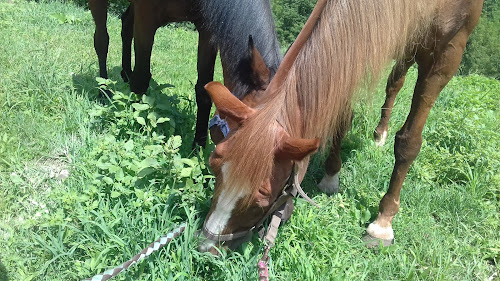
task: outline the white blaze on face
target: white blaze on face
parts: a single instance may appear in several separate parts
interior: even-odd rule
[[[226,188],[221,192],[217,200],[214,211],[211,214],[205,226],[207,230],[213,234],[221,234],[226,227],[229,220],[232,212],[235,206],[239,199],[246,195],[248,191],[244,188],[236,188],[234,192],[228,193]],[[228,173],[229,163],[223,164],[221,169],[222,173],[222,180],[227,179]],[[207,248],[207,250],[214,245],[214,241],[207,240],[200,245],[200,249]],[[225,188],[222,185],[221,188]]]

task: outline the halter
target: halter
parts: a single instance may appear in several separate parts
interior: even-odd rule
[[[281,210],[281,214],[275,214],[281,219],[287,202],[289,198],[295,198],[299,194],[308,202],[317,207],[320,207],[315,202],[306,195],[300,185],[298,174],[298,166],[294,161],[294,167],[283,188],[281,194],[275,201],[266,213],[254,226],[247,230],[228,234],[216,234],[207,229],[205,220],[203,227],[203,233],[205,237],[213,241],[218,241],[220,242],[229,241],[241,238],[249,239],[255,230],[259,230],[259,234],[262,239],[264,235],[262,226],[265,220],[274,213]],[[277,233],[278,224],[273,231]],[[272,222],[271,221],[270,227],[277,224]],[[272,232],[269,229],[268,232]],[[272,244],[274,241],[274,237],[273,239]]]
[[[230,130],[229,126],[226,120],[220,118],[219,114],[215,114],[213,118],[210,119],[209,124],[209,129],[210,129],[214,126],[218,126],[221,131],[223,134],[224,138],[227,137],[228,134]]]

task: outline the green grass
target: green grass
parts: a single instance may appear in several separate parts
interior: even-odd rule
[[[208,210],[213,189],[213,180],[206,165],[211,146],[205,151],[191,151],[195,111],[194,85],[196,81],[196,32],[180,28],[163,27],[157,32],[152,60],[153,81],[148,96],[139,103],[132,102],[127,87],[119,78],[120,52],[119,20],[113,15],[109,20],[111,43],[108,65],[112,81],[106,81],[115,93],[114,100],[103,105],[97,99],[97,60],[92,44],[93,22],[89,12],[68,4],[0,0],[0,197],[0,280],[81,280],[123,262],[182,221],[188,220],[188,230],[178,239],[115,280],[255,280],[257,276],[255,264],[261,253],[262,243],[256,238],[235,252],[223,252],[219,258],[197,252],[194,232],[199,229]],[[430,115],[424,133],[424,142],[420,155],[412,166],[403,188],[400,212],[394,222],[396,244],[376,251],[365,249],[361,239],[367,223],[376,216],[378,203],[388,185],[393,163],[393,136],[404,121],[409,108],[416,69],[411,69],[405,86],[398,97],[391,122],[388,143],[382,148],[375,147],[372,139],[383,98],[383,82],[372,100],[362,100],[356,107],[352,130],[347,136],[342,148],[343,168],[341,175],[342,193],[332,196],[321,194],[315,187],[323,175],[322,155],[314,156],[304,183],[305,190],[322,208],[317,209],[298,198],[293,218],[281,229],[271,255],[271,276],[273,280],[485,280],[498,275],[500,254],[500,110],[500,82],[480,76],[455,77],[443,91]],[[216,69],[216,80],[222,80],[220,65]],[[70,172],[68,178],[58,179],[66,171]]]

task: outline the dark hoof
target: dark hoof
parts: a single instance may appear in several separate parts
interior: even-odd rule
[[[193,140],[192,147],[193,150],[199,147],[205,148],[206,146],[207,139],[206,135],[205,137],[200,139],[195,136],[195,139]]]
[[[131,91],[137,94],[145,94],[149,86],[149,83],[151,79],[151,74],[147,75],[142,75],[132,74],[130,77],[130,87]]]
[[[390,246],[390,245],[394,244],[394,239],[386,240],[388,239],[382,239],[374,237],[367,233],[362,239],[368,249],[379,247],[381,242],[384,247]]]

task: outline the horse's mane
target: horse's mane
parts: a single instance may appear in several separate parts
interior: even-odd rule
[[[249,75],[251,69],[249,58],[247,54],[249,36],[252,35],[254,43],[271,72],[271,78],[276,73],[282,58],[273,17],[269,0],[200,0],[200,7],[204,22],[204,27],[213,35],[212,39],[215,45],[219,47],[221,58],[225,61],[224,70],[234,84],[234,95],[241,99],[246,94],[247,94],[252,86],[252,81]]]
[[[274,160],[274,151],[277,141],[274,126],[268,125],[276,119],[292,137],[307,138],[319,138],[323,147],[334,135],[344,116],[350,112],[351,98],[367,80],[375,82],[386,65],[394,58],[400,58],[415,43],[421,42],[427,33],[436,7],[440,1],[432,0],[380,0],[376,1],[358,0],[329,0],[315,25],[312,34],[301,49],[286,78],[273,97],[254,117],[241,127],[234,137],[239,138],[238,143],[227,157],[231,165],[234,184],[228,185],[238,189],[238,182],[255,189],[259,188],[263,180],[271,177]]]

